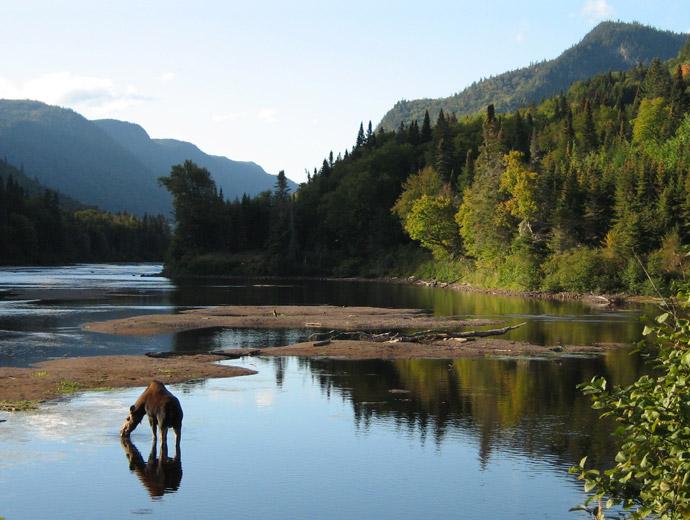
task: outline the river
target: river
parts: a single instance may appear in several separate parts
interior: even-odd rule
[[[149,463],[150,433],[147,425],[133,433],[131,446],[122,446],[116,430],[141,389],[88,392],[50,403],[33,412],[0,415],[0,515],[8,518],[116,518],[146,516],[157,518],[347,519],[492,518],[587,518],[567,510],[583,500],[581,485],[566,470],[587,453],[595,464],[607,464],[615,453],[610,424],[600,421],[575,386],[597,374],[606,374],[613,383],[627,383],[639,374],[640,360],[621,349],[598,357],[576,356],[550,360],[534,358],[378,361],[345,361],[293,358],[249,358],[231,363],[258,370],[258,375],[222,380],[198,381],[172,386],[186,410],[181,458]],[[457,315],[529,322],[509,336],[545,344],[636,341],[641,333],[640,309],[613,311],[592,308],[579,302],[552,302],[376,282],[221,280],[177,285],[157,275],[161,266],[146,264],[0,269],[0,361],[2,365],[24,366],[39,360],[65,356],[282,345],[305,338],[307,331],[213,330],[145,338],[109,336],[81,331],[82,322],[219,304],[331,304],[426,308],[438,315]]]

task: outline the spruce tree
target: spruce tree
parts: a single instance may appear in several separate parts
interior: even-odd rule
[[[369,120],[369,124],[367,127],[367,133],[365,141],[370,147],[374,138],[374,131],[371,125],[371,120]]]
[[[667,67],[656,57],[651,63],[646,72],[644,79],[641,84],[641,90],[645,99],[651,99],[668,96],[671,88],[671,78]]]
[[[363,123],[360,123],[360,125],[356,140],[355,149],[359,149],[366,143],[366,139],[364,131]]]
[[[675,70],[670,93],[670,113],[671,117],[672,131],[680,124],[684,114],[688,109],[690,104],[688,99],[687,90],[687,86],[682,74],[682,70],[680,65],[678,65]]]
[[[413,145],[418,145],[420,142],[420,134],[417,122],[413,120],[409,128],[409,134],[408,141]]]
[[[583,129],[583,145],[585,151],[590,151],[595,149],[598,145],[598,137],[597,137],[595,125],[590,102],[588,99],[585,103],[585,115]]]
[[[432,137],[432,133],[429,113],[426,109],[419,139],[421,143],[425,143],[430,141]]]

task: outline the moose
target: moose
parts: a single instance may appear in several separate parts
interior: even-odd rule
[[[179,400],[159,381],[153,380],[131,407],[128,415],[120,430],[120,436],[127,439],[143,419],[144,415],[148,416],[152,430],[154,447],[157,443],[157,428],[160,429],[161,441],[161,448],[167,448],[167,430],[172,427],[176,436],[176,451],[180,449],[181,432],[183,413]]]

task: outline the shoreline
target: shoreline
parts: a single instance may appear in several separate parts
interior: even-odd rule
[[[476,338],[465,341],[440,341],[429,343],[381,342],[346,340],[334,340],[325,345],[317,345],[313,342],[303,342],[281,347],[273,347],[262,349],[259,355],[271,357],[292,356],[300,357],[356,360],[377,359],[386,360],[409,359],[446,359],[500,357],[525,357],[538,358],[549,357],[555,359],[572,355],[601,355],[616,349],[624,348],[628,345],[618,343],[612,344],[575,345],[548,347],[520,341],[490,338]]]
[[[165,269],[158,274],[173,281],[198,280],[243,280],[292,281],[319,281],[340,282],[387,283],[453,290],[461,292],[523,298],[556,301],[582,301],[597,307],[619,307],[631,304],[653,304],[661,302],[661,298],[657,296],[640,295],[620,293],[594,293],[534,291],[524,291],[502,288],[491,288],[478,286],[458,281],[446,282],[433,279],[429,280],[419,278],[413,275],[407,276],[388,276],[371,278],[359,276],[348,277],[320,276],[301,276],[297,275],[289,276],[263,275],[194,275],[190,274],[178,275],[166,273]]]
[[[161,359],[148,357],[144,355],[116,355],[66,358],[38,362],[28,367],[0,367],[0,411],[18,411],[36,408],[39,403],[79,392],[145,386],[154,378],[165,384],[178,383],[199,379],[233,377],[256,374],[256,371],[240,367],[216,364],[227,357],[201,353],[196,355]]]
[[[462,319],[451,317],[436,317],[421,309],[397,309],[370,307],[338,307],[329,305],[261,306],[216,306],[197,309],[186,310],[176,314],[162,314],[140,315],[126,318],[82,324],[82,329],[92,332],[132,336],[145,336],[219,327],[231,328],[285,329],[339,330],[344,331],[368,331],[414,329],[456,329],[469,326],[479,327],[498,323],[498,320],[480,319]]]
[[[255,370],[216,363],[231,357],[244,357],[241,348],[232,350],[198,354],[166,352],[149,355],[116,355],[66,358],[38,362],[28,367],[0,367],[0,412],[10,412],[36,409],[41,403],[58,398],[62,398],[86,391],[102,391],[134,387],[144,387],[153,379],[170,384],[202,379],[237,377],[257,374]],[[245,357],[294,357],[343,360],[389,360],[483,358],[557,359],[574,356],[595,356],[628,346],[624,344],[602,344],[547,347],[519,341],[490,338],[477,338],[463,341],[441,341],[430,343],[380,342],[345,340],[333,340],[324,345],[316,345],[312,342],[297,343],[282,347],[269,347],[261,349],[247,349]]]

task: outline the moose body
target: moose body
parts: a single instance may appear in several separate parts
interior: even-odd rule
[[[179,401],[161,382],[153,380],[130,408],[129,414],[120,430],[120,435],[127,438],[147,414],[152,430],[154,447],[157,441],[157,428],[161,432],[161,446],[167,446],[167,430],[172,427],[176,436],[176,447],[179,451],[183,413]]]

